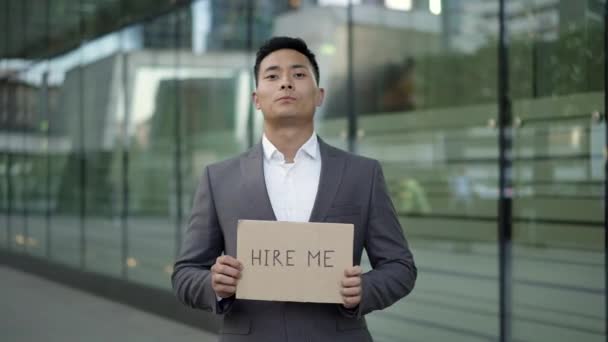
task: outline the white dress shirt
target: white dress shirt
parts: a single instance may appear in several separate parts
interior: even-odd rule
[[[286,163],[284,155],[269,141],[264,133],[262,143],[264,154],[264,174],[266,187],[273,210],[278,221],[308,222],[314,205],[318,188],[321,170],[321,159],[317,136],[313,131],[312,136],[305,142],[297,152],[292,163]]]

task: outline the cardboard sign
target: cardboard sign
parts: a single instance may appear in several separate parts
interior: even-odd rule
[[[310,223],[267,221],[240,220],[238,225],[237,242],[237,259],[243,263],[242,277],[237,285],[236,298],[245,299],[327,303],[342,303],[340,292],[340,282],[343,278],[345,269],[352,266],[354,228],[352,224],[327,223]]]

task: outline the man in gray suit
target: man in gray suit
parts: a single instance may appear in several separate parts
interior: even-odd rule
[[[257,53],[255,68],[256,89],[253,95],[256,107],[264,114],[264,134],[261,142],[238,157],[207,166],[199,184],[181,254],[175,264],[172,281],[177,297],[187,306],[225,315],[220,340],[225,342],[254,341],[335,341],[352,342],[372,340],[363,315],[387,307],[406,295],[413,289],[417,274],[414,261],[388,193],[380,164],[375,160],[351,154],[326,144],[314,132],[314,111],[323,102],[324,89],[318,87],[319,71],[315,56],[301,39],[277,37],[265,43]],[[328,304],[243,300],[234,299],[243,265],[235,258],[237,225],[239,219],[354,223],[353,267],[345,269],[341,287],[342,304]],[[373,269],[363,274],[359,265],[364,247]]]

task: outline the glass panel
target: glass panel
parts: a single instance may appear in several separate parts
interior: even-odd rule
[[[12,112],[14,113],[13,130],[10,139],[12,140],[10,150],[11,155],[10,172],[10,180],[12,188],[11,194],[12,198],[11,219],[10,223],[12,236],[9,237],[13,250],[20,252],[26,252],[27,248],[27,194],[27,184],[28,176],[31,171],[31,164],[28,156],[25,152],[25,147],[27,142],[29,130],[28,116],[30,108],[26,105],[30,89],[23,76],[23,72],[17,72],[12,80],[11,88],[9,97],[13,98]]]
[[[185,9],[175,12],[144,23],[142,27],[132,28],[132,35],[122,38],[138,42],[135,51],[125,51],[123,58],[126,65],[125,119],[128,123],[127,133],[129,166],[128,173],[129,192],[128,249],[127,261],[128,279],[148,285],[170,289],[169,277],[175,255],[176,238],[176,226],[181,213],[177,212],[178,175],[175,162],[178,148],[176,141],[176,122],[180,112],[177,99],[181,62],[178,52],[181,48],[179,37],[186,29],[180,21]]]
[[[7,76],[1,80],[0,101],[1,105],[0,110],[2,121],[2,125],[0,125],[0,134],[2,134],[3,147],[2,148],[2,162],[3,166],[0,170],[2,171],[2,189],[3,194],[2,209],[2,216],[0,216],[4,225],[2,230],[4,244],[2,246],[8,249],[11,247],[12,231],[11,227],[12,197],[12,179],[11,175],[12,155],[10,151],[10,147],[13,142],[13,134],[10,133],[11,129],[11,123],[13,120],[13,112],[14,103],[11,96],[12,83],[10,78]],[[7,75],[9,74],[9,67],[7,61],[1,61],[0,66]]]
[[[9,208],[8,183],[9,180],[8,175],[9,170],[8,159],[9,159],[8,146],[9,142],[8,137],[8,126],[9,122],[8,117],[8,79],[3,76],[0,80],[0,167],[0,248],[8,249],[9,233],[9,221],[8,212]],[[7,60],[0,59],[0,74],[8,74]],[[8,34],[7,32],[0,32],[3,41],[6,41]]]
[[[84,126],[83,107],[83,69],[79,67],[83,62],[83,53],[81,49],[76,49],[48,60],[49,108],[48,137],[48,153],[50,158],[48,167],[49,207],[51,214],[49,221],[50,238],[49,243],[49,255],[53,260],[70,266],[79,267],[84,266],[83,243],[85,224],[81,212],[85,206],[82,188],[82,183],[87,178],[84,174],[85,168],[82,146],[85,134],[80,127]],[[52,18],[51,24],[58,19]]]
[[[32,70],[40,70],[40,62],[30,67],[28,71],[22,74],[22,82],[27,88],[26,98],[23,104],[26,112],[26,123],[23,129],[23,145],[20,153],[27,161],[25,165],[22,179],[24,208],[23,213],[25,221],[24,236],[15,242],[23,244],[28,253],[39,256],[46,256],[47,227],[45,194],[46,186],[46,157],[44,152],[45,144],[45,133],[43,124],[44,88],[42,74],[29,72]]]
[[[44,165],[45,175],[41,176],[44,181],[45,211],[48,212],[46,250],[49,257],[56,261],[74,266],[80,265],[80,224],[78,206],[78,169],[74,162],[70,162],[75,140],[73,130],[70,130],[69,123],[76,120],[75,115],[68,102],[78,98],[79,88],[72,85],[74,76],[70,76],[70,82],[66,81],[67,71],[77,65],[77,55],[73,52],[48,60],[39,70],[32,73],[45,73],[46,93],[45,106],[46,112],[41,123],[44,133],[44,143],[39,152],[45,159]]]
[[[605,174],[604,169],[605,122],[599,120],[599,113],[604,113],[604,70],[605,66],[603,6],[599,1],[536,1],[508,1],[510,43],[509,61],[511,68],[510,80],[513,98],[513,226],[512,335],[514,340],[559,341],[605,341],[604,225],[603,216]]]
[[[9,207],[7,174],[8,170],[8,154],[5,150],[0,155],[0,228],[0,248],[8,248],[9,227],[8,212]],[[0,97],[3,97],[4,91],[4,82],[1,82]],[[4,110],[0,105],[0,111],[4,111]],[[6,132],[0,132],[0,134],[6,134]],[[4,141],[9,140],[3,138]]]
[[[83,87],[81,103],[83,122],[83,148],[85,152],[85,178],[84,182],[85,232],[86,245],[85,252],[85,265],[88,270],[118,276],[122,273],[122,227],[120,217],[122,206],[122,132],[121,122],[116,117],[121,105],[121,97],[116,95],[116,89],[121,89],[120,58],[119,51],[121,42],[119,33],[113,33],[87,43],[82,47],[84,56],[102,56],[104,51],[114,51],[108,56],[88,59],[81,66],[81,82]]]
[[[497,217],[497,131],[495,127],[497,112],[497,59],[498,1],[466,1],[418,1],[407,7],[408,2],[387,2],[383,5],[365,3],[355,6],[353,11],[354,71],[355,93],[353,98],[359,119],[358,153],[380,160],[393,200],[419,269],[418,282],[412,294],[389,308],[367,316],[371,331],[377,341],[401,341],[404,336],[414,341],[480,341],[497,340],[499,335],[498,298]]]

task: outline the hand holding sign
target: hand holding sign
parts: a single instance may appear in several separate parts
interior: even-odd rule
[[[221,298],[227,298],[233,296],[236,291],[236,286],[241,275],[242,265],[237,259],[227,255],[224,255],[217,258],[215,264],[211,267],[212,279],[212,287],[216,294]]]
[[[340,292],[342,296],[343,302],[344,307],[348,309],[352,309],[359,305],[361,298],[362,287],[361,286],[361,276],[362,270],[360,266],[355,266],[346,269],[344,273],[344,277],[341,283],[342,287]]]

